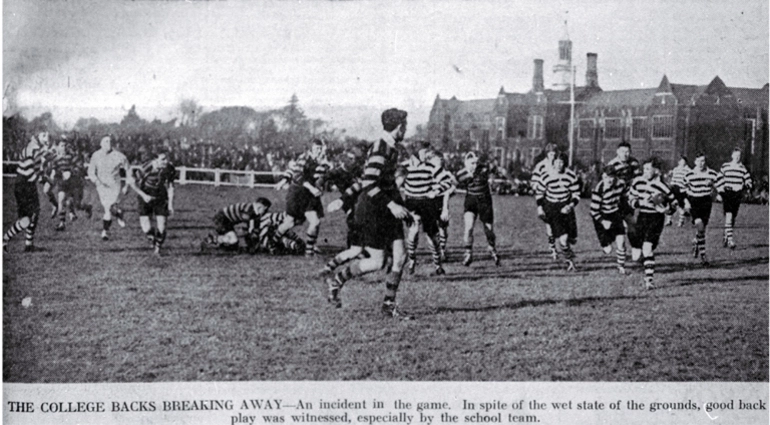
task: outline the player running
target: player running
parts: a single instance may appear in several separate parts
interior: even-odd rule
[[[403,140],[407,126],[407,112],[393,108],[383,112],[381,117],[384,133],[372,146],[369,151],[362,180],[362,191],[355,206],[355,226],[360,229],[361,242],[370,257],[352,261],[333,277],[326,279],[329,292],[328,300],[334,307],[341,308],[340,291],[348,280],[384,268],[386,251],[390,248],[393,258],[392,266],[385,280],[386,292],[381,309],[386,316],[411,319],[396,308],[396,298],[402,275],[402,268],[406,259],[402,219],[408,219],[409,214],[404,206],[396,184],[396,174],[398,166],[398,144]]]
[[[593,189],[590,207],[590,212],[600,244],[604,253],[609,255],[612,250],[612,243],[615,241],[617,268],[621,274],[626,274],[625,265],[626,252],[625,243],[625,229],[620,211],[620,199],[625,190],[625,183],[616,176],[615,169],[610,166],[605,166],[602,174],[602,178]]]
[[[457,187],[466,189],[466,195],[464,203],[464,252],[463,265],[468,266],[473,263],[473,230],[477,216],[482,223],[483,228],[488,244],[488,249],[496,266],[500,266],[500,258],[496,250],[496,237],[493,226],[494,216],[492,198],[489,183],[491,175],[500,173],[496,166],[480,161],[478,155],[473,152],[467,152],[464,158],[464,168],[456,173]]]
[[[64,139],[60,139],[59,143],[54,147],[55,155],[51,172],[52,187],[51,192],[55,196],[56,202],[56,212],[59,217],[59,221],[55,228],[58,232],[66,229],[66,216],[68,209],[65,205],[70,197],[72,191],[69,180],[72,178],[73,170],[73,158],[67,147]]]
[[[255,202],[247,203],[239,203],[230,205],[219,210],[212,219],[215,225],[215,234],[209,234],[201,244],[201,251],[205,251],[209,248],[218,248],[226,250],[237,250],[239,246],[239,238],[235,228],[243,223],[247,225],[247,235],[254,235],[262,216],[267,213],[271,205],[270,200],[260,197]]]
[[[44,155],[50,134],[45,130],[40,130],[32,137],[21,154],[20,160],[16,170],[16,179],[14,185],[14,192],[17,208],[17,219],[11,228],[6,231],[3,237],[3,250],[7,253],[7,244],[18,232],[25,231],[25,252],[34,252],[34,236],[40,212],[40,205],[37,184],[41,179],[44,167]]]
[[[403,188],[405,199],[405,206],[410,213],[413,219],[408,228],[407,237],[407,269],[410,274],[414,273],[416,265],[416,252],[419,236],[420,225],[426,234],[426,238],[432,254],[432,259],[436,275],[446,274],[441,265],[441,259],[439,249],[439,222],[443,207],[443,198],[437,195],[448,190],[449,186],[445,188],[439,187],[440,183],[438,177],[442,170],[433,163],[427,160],[430,148],[430,144],[425,144],[419,149],[413,147],[412,154],[408,160],[402,164],[404,175],[396,181]]]
[[[277,234],[279,238],[290,229],[307,221],[308,225],[306,232],[306,256],[314,256],[316,244],[320,228],[320,220],[324,215],[323,205],[320,198],[323,192],[324,177],[330,166],[325,157],[325,143],[319,139],[314,139],[311,143],[310,150],[290,163],[289,168],[276,186],[277,191],[289,185],[288,192],[286,198],[286,212],[285,221],[278,227]]]
[[[548,172],[554,168],[554,162],[557,155],[556,144],[548,143],[545,147],[546,157],[536,164],[533,170],[531,181],[533,187],[537,187],[538,183],[544,174]],[[559,257],[556,248],[555,240],[551,226],[547,222],[545,225],[549,249],[552,259],[556,260]]]
[[[166,230],[167,218],[174,212],[174,180],[176,176],[176,169],[169,161],[166,153],[160,152],[157,157],[136,170],[134,174],[135,190],[138,194],[138,206],[141,229],[153,245],[154,253],[158,255],[167,235]],[[151,216],[155,217],[156,225],[153,229],[151,221]]]
[[[446,262],[446,251],[448,236],[448,231],[450,220],[449,209],[448,205],[450,197],[454,195],[457,184],[453,174],[444,167],[441,154],[435,151],[429,151],[427,160],[440,169],[439,173],[436,177],[436,184],[435,189],[437,192],[437,198],[442,198],[441,212],[439,218],[439,245],[440,261]]]
[[[624,219],[628,239],[631,246],[632,261],[640,261],[642,254],[642,240],[637,237],[635,230],[635,214],[628,201],[629,193],[633,179],[641,175],[642,171],[638,160],[631,156],[631,147],[628,142],[623,141],[618,144],[616,151],[616,156],[606,164],[614,168],[618,178],[624,181],[626,187],[626,191],[621,197],[620,209]]]
[[[661,161],[655,157],[651,157],[644,162],[642,176],[635,178],[628,193],[629,205],[638,211],[636,222],[637,236],[641,242],[641,248],[645,273],[644,282],[645,288],[649,290],[656,288],[653,282],[655,264],[654,251],[658,244],[664,225],[666,212],[673,208],[675,200],[671,190],[661,179]]]
[[[709,265],[706,255],[705,234],[706,228],[709,222],[712,206],[712,194],[715,189],[718,176],[717,172],[706,166],[706,155],[702,151],[695,154],[694,168],[685,176],[685,184],[687,196],[685,203],[685,208],[691,215],[693,224],[696,226],[696,235],[693,241],[693,254],[694,258],[700,257],[701,263],[705,266]]]
[[[685,180],[685,175],[692,170],[688,165],[686,156],[681,156],[677,166],[673,169],[670,184],[670,188],[675,197],[677,204],[677,209],[679,213],[679,217],[677,226],[681,228],[684,223],[685,217],[687,214],[685,208],[686,191]],[[666,224],[671,225],[673,224],[672,215],[667,216]]]
[[[578,205],[580,198],[580,186],[574,171],[566,167],[568,159],[566,154],[560,153],[555,159],[553,169],[546,172],[539,177],[535,196],[538,207],[537,215],[551,227],[554,237],[559,243],[559,247],[567,265],[567,271],[575,271],[574,252],[571,247],[577,241],[577,228],[574,208]]]
[[[100,142],[100,149],[93,153],[88,169],[88,175],[90,180],[95,183],[98,195],[104,211],[103,216],[103,229],[100,237],[105,241],[109,240],[109,230],[111,226],[113,215],[117,220],[119,227],[126,227],[123,218],[123,212],[118,206],[120,195],[126,193],[128,186],[133,186],[133,182],[128,161],[125,155],[113,148],[111,136],[104,136]],[[122,169],[125,174],[127,185],[122,185],[120,175]]]
[[[725,224],[723,241],[723,245],[734,250],[736,246],[734,241],[733,228],[744,193],[751,190],[753,185],[750,174],[746,168],[741,162],[742,152],[740,148],[735,148],[731,155],[731,161],[722,165],[718,180],[716,186],[718,192],[722,199]]]

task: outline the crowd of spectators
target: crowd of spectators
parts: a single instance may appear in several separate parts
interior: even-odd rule
[[[253,144],[241,146],[223,146],[212,141],[182,138],[178,139],[161,138],[149,136],[113,136],[113,145],[126,155],[131,165],[138,165],[150,160],[162,151],[167,153],[171,162],[178,167],[256,171],[279,173],[286,169],[290,160],[300,153],[277,143],[269,144]],[[490,157],[489,161],[497,165],[500,170],[499,180],[507,180],[494,186],[502,193],[531,194],[533,189],[531,183],[531,170],[525,165],[511,161],[507,164],[501,164]],[[99,141],[97,137],[75,132],[57,134],[51,138],[55,141],[65,139],[72,153],[84,163],[88,162],[91,154],[99,148]],[[590,197],[591,190],[601,177],[599,163],[589,167],[577,166],[576,170],[581,186],[581,196]],[[16,161],[27,142],[26,134],[5,134],[3,146],[3,161]],[[747,202],[768,204],[768,176],[754,176],[754,187],[751,193],[747,193]],[[453,173],[459,171],[463,166],[463,153],[450,152],[443,154],[445,167]],[[334,162],[341,149],[331,149],[330,159]]]

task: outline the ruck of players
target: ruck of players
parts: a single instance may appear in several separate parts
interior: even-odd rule
[[[574,248],[579,237],[595,241],[595,247],[607,255],[607,273],[616,273],[627,283],[651,290],[656,288],[656,254],[664,231],[677,232],[689,221],[693,261],[700,267],[710,266],[710,253],[717,249],[733,250],[741,243],[735,227],[741,203],[753,180],[742,162],[742,150],[734,148],[730,161],[717,166],[702,151],[680,159],[676,167],[667,171],[659,157],[635,159],[627,142],[618,143],[615,157],[600,166],[598,179],[588,187],[571,166],[569,156],[553,144],[544,145],[542,159],[532,168],[533,203],[516,211],[499,211],[491,189],[492,180],[507,177],[507,171],[485,152],[472,151],[463,152],[459,169],[447,169],[446,154],[423,140],[404,141],[408,126],[408,112],[393,108],[381,113],[382,135],[365,149],[350,147],[335,158],[329,158],[326,141],[318,137],[307,142],[306,151],[291,160],[274,185],[284,202],[269,201],[271,189],[253,189],[248,199],[222,199],[222,205],[211,205],[210,222],[199,224],[210,230],[201,232],[199,249],[204,255],[212,253],[303,256],[318,272],[318,285],[323,285],[330,308],[344,308],[346,286],[366,275],[379,276],[384,290],[380,309],[387,317],[412,318],[397,307],[398,292],[404,281],[419,285],[418,267],[426,267],[437,279],[473,268],[490,268],[505,276],[505,256],[500,253],[496,233],[514,234],[521,229],[495,227],[495,217],[501,214],[537,217],[544,250],[530,249],[568,274],[581,271],[581,252]],[[13,190],[17,208],[15,221],[4,231],[3,250],[8,253],[17,234],[23,234],[23,252],[35,252],[37,227],[42,226],[40,198],[48,199],[53,228],[63,234],[72,230],[68,225],[81,217],[101,216],[101,225],[90,228],[106,244],[119,244],[112,232],[127,232],[126,220],[136,220],[141,233],[129,235],[147,239],[147,251],[162,257],[176,216],[175,187],[178,173],[168,154],[161,150],[139,166],[130,166],[109,135],[104,135],[87,163],[73,156],[66,136],[54,140],[45,127],[34,130],[18,162]],[[347,232],[344,248],[332,253],[320,248],[326,220],[343,218]],[[449,234],[463,235],[458,257],[449,255]],[[594,228],[579,228],[575,212],[582,207],[590,217]],[[709,224],[723,227],[723,240],[708,241],[705,233]],[[136,199],[136,213],[127,214],[122,206],[130,196]],[[715,203],[721,203],[722,220],[715,224],[710,220]],[[96,193],[97,206],[85,202],[84,192]],[[462,211],[450,209],[451,198],[462,199]],[[482,231],[485,239],[478,244],[474,239],[475,229]],[[333,199],[324,206],[323,193],[330,192]],[[417,255],[421,244],[429,256]]]

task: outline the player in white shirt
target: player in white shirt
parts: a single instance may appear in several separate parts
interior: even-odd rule
[[[114,215],[120,227],[125,227],[122,210],[118,206],[120,195],[126,192],[128,186],[123,186],[121,181],[120,170],[124,170],[128,185],[133,186],[133,182],[128,161],[125,155],[112,148],[111,136],[106,136],[101,139],[99,150],[93,153],[88,168],[88,175],[90,180],[95,183],[98,195],[104,210],[103,219],[103,229],[101,236],[103,240],[109,240],[109,231]]]

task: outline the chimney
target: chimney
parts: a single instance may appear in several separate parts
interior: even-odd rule
[[[586,87],[599,87],[598,81],[597,60],[597,53],[587,53],[587,59],[586,82]]]
[[[538,93],[542,93],[544,89],[543,68],[543,59],[534,59],[534,67],[533,88],[533,92]]]

